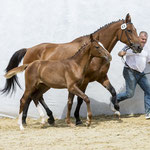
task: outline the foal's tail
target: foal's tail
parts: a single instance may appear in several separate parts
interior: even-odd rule
[[[4,75],[5,77],[5,78],[9,79],[16,75],[17,73],[22,72],[26,69],[29,64],[24,64],[24,65],[17,67],[9,71]]]
[[[19,50],[14,53],[10,60],[6,69],[5,68],[6,73],[12,69],[16,67],[18,67],[19,64],[23,58],[27,51],[28,50],[24,48],[24,49]],[[16,75],[14,75],[14,76],[8,79],[6,79],[5,87],[1,90],[0,90],[3,94],[6,93],[6,95],[9,94],[10,91],[13,91],[10,93],[13,93],[14,89],[15,91],[16,85],[17,84],[21,89],[20,83],[19,85],[18,79]]]

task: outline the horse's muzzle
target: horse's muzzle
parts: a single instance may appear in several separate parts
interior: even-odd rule
[[[110,55],[104,57],[108,63],[112,60],[112,56]]]
[[[131,46],[131,50],[132,49],[134,53],[141,53],[143,49],[140,44],[134,44]]]

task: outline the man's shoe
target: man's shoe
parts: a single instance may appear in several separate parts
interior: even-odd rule
[[[145,118],[148,119],[150,119],[150,113],[146,114]]]

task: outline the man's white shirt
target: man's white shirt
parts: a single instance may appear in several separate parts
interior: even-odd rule
[[[139,72],[143,72],[146,67],[146,65],[149,61],[150,63],[150,49],[146,46],[145,46],[142,51],[141,53],[134,53],[133,54],[132,49],[128,49],[126,52],[126,63],[127,63],[126,67],[128,67],[128,66],[133,69]],[[124,48],[123,49],[124,51]]]

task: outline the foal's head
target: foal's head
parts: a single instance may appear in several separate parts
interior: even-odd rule
[[[105,49],[101,43],[99,45],[99,42],[93,38],[92,34],[90,35],[91,45],[91,54],[94,58],[95,57],[103,58],[110,62],[112,59],[112,57],[109,52]]]
[[[139,53],[143,50],[142,49],[137,33],[136,29],[131,21],[131,18],[129,14],[128,13],[125,19],[125,20],[122,21],[122,24],[120,29],[117,34],[118,39],[122,42],[129,46],[133,51],[133,52],[138,53]]]

